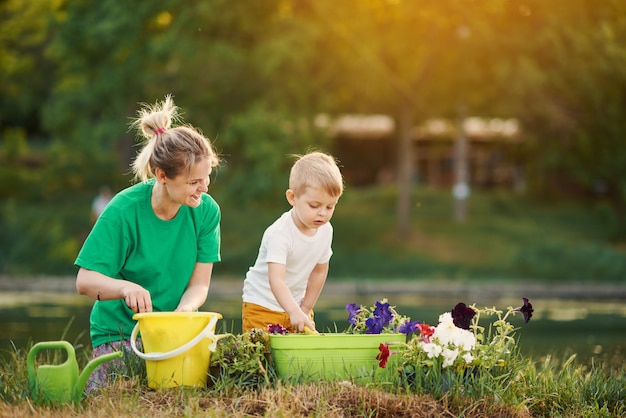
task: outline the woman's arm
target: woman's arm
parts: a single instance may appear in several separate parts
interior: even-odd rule
[[[77,274],[76,287],[79,294],[88,296],[97,300],[105,300],[124,299],[127,306],[135,312],[152,312],[152,305],[150,293],[138,284],[124,280],[115,279],[95,271],[86,269],[81,267]]]
[[[206,300],[208,294],[212,273],[213,263],[201,263],[197,262],[188,285],[180,301],[176,311],[181,312],[193,312],[200,308]]]

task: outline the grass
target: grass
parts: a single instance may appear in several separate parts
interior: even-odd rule
[[[553,417],[616,417],[626,415],[626,366],[609,370],[600,365],[586,367],[577,364],[575,356],[562,359],[545,358],[538,363],[515,354],[507,365],[493,370],[481,370],[477,373],[450,373],[436,369],[423,368],[410,375],[403,374],[391,360],[385,372],[368,382],[352,379],[306,383],[293,379],[286,381],[277,378],[270,364],[258,369],[260,374],[233,373],[226,367],[211,375],[207,388],[148,389],[142,374],[116,378],[112,384],[98,393],[86,396],[79,404],[58,405],[34,402],[30,395],[26,367],[26,351],[16,350],[0,366],[0,417],[26,416],[47,417],[89,416],[94,417],[126,416],[159,418],[164,417],[307,417],[311,416],[354,417]],[[259,348],[250,346],[250,354]]]
[[[257,375],[219,373],[208,388],[151,391],[139,376],[120,378],[99,394],[87,397],[78,405],[57,406],[35,404],[30,396],[24,351],[16,351],[0,358],[0,417],[27,416],[54,417],[78,416],[189,417],[308,416],[383,417],[387,416],[496,417],[556,416],[563,417],[609,417],[626,415],[626,366],[606,368],[603,364],[579,365],[574,357],[559,359],[548,356],[538,361],[519,357],[500,373],[482,373],[470,380],[457,376],[443,385],[443,375],[419,369],[412,385],[395,373],[386,380],[363,384],[352,381],[307,383],[280,380],[269,370],[261,378]],[[335,234],[331,272],[334,280],[360,278],[437,279],[532,279],[557,282],[580,281],[619,282],[626,270],[626,246],[624,242],[624,226],[606,212],[601,203],[586,206],[557,202],[535,202],[524,196],[501,193],[475,193],[470,199],[468,221],[461,223],[452,221],[452,200],[447,192],[419,188],[415,190],[411,235],[408,241],[400,241],[395,234],[395,191],[390,188],[346,190],[333,219]],[[263,231],[287,205],[231,207],[222,201],[223,262],[216,266],[216,274],[241,277],[254,260]]]
[[[335,279],[440,279],[466,280],[487,279],[512,280],[527,279],[558,282],[587,281],[621,281],[626,270],[626,222],[618,217],[601,201],[552,201],[504,191],[476,191],[469,197],[467,221],[459,222],[453,220],[453,200],[450,192],[418,186],[413,190],[410,235],[406,240],[398,238],[396,218],[397,190],[390,186],[379,186],[368,188],[347,188],[338,205],[332,221],[335,230],[330,274]],[[89,215],[91,196],[86,194],[45,203],[8,201],[0,206],[0,226],[4,233],[0,239],[0,270],[6,275],[17,277],[39,275],[75,275],[74,259],[91,226]],[[216,186],[215,195],[222,209],[222,261],[215,268],[215,276],[242,277],[255,260],[263,231],[289,206],[286,201],[269,202],[249,201],[243,204],[221,194]]]
[[[396,193],[393,187],[376,187],[367,189],[347,189],[336,210],[332,222],[335,231],[330,273],[334,279],[368,278],[373,279],[443,279],[464,280],[487,279],[510,280],[529,279],[537,281],[569,282],[576,281],[621,281],[626,270],[626,243],[624,223],[611,216],[601,202],[582,204],[567,202],[540,201],[524,195],[501,192],[476,192],[469,198],[467,220],[459,223],[453,220],[453,201],[449,192],[418,187],[414,190],[410,237],[406,240],[398,239],[395,215]],[[222,205],[223,260],[216,268],[216,274],[241,277],[254,261],[263,230],[289,205],[277,204],[273,207],[230,207],[226,200]]]

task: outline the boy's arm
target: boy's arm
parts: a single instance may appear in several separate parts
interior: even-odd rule
[[[288,287],[285,280],[286,276],[286,267],[284,264],[274,263],[268,263],[268,274],[270,287],[278,303],[285,311],[289,315],[292,326],[299,331],[303,331],[305,325],[312,329],[315,329],[313,325],[308,317],[297,304],[294,300]]]
[[[320,295],[326,280],[329,268],[329,263],[324,263],[322,264],[317,264],[311,273],[308,280],[304,297],[300,306],[303,312],[308,315],[315,305]]]

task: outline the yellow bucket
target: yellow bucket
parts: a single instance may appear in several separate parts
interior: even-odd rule
[[[211,351],[215,350],[217,339],[215,335],[215,329],[217,321],[222,318],[221,314],[213,312],[152,312],[135,314],[132,318],[138,321],[131,334],[131,346],[136,355],[146,361],[146,367],[148,386],[153,389],[166,388],[181,386],[191,386],[202,387],[206,386]],[[140,331],[144,353],[137,349],[136,340]]]

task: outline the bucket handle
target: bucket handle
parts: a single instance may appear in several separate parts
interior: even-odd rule
[[[157,361],[164,360],[177,356],[197,345],[202,339],[207,338],[211,339],[213,341],[209,345],[209,350],[213,352],[215,348],[218,339],[212,330],[215,328],[219,316],[213,316],[205,328],[195,337],[188,342],[177,348],[165,353],[158,352],[144,353],[138,350],[136,344],[136,340],[139,329],[139,321],[135,326],[131,334],[130,344],[132,349],[137,356],[145,360]]]

